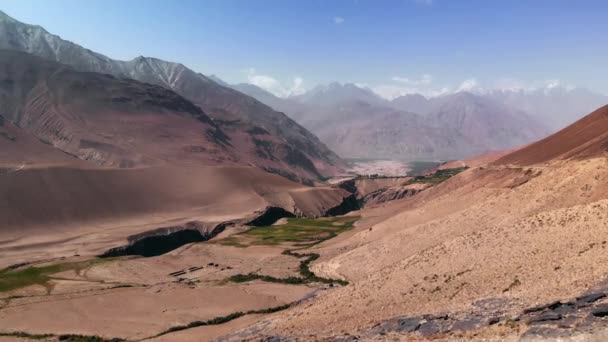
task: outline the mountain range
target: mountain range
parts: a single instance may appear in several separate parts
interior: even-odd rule
[[[251,84],[240,84],[233,87],[279,110],[283,111],[309,129],[341,156],[355,158],[420,159],[447,159],[462,158],[493,150],[503,150],[530,143],[576,120],[596,108],[608,102],[608,97],[581,88],[569,89],[558,87],[528,91],[512,90],[481,92],[462,92],[427,98],[420,94],[410,94],[387,101],[369,89],[352,84],[342,84],[334,82],[326,86],[318,86],[301,95],[281,98]]]
[[[169,90],[189,107],[212,119],[208,122],[231,150],[225,158],[239,164],[255,165],[290,178],[306,182],[332,175],[344,165],[338,156],[330,150],[312,134],[287,116],[245,94],[220,84],[205,75],[195,72],[181,64],[169,62],[154,58],[141,56],[129,61],[119,61],[87,49],[49,33],[40,26],[24,24],[0,12],[0,49],[24,52],[40,57],[48,61],[70,66],[74,72],[84,72],[113,75],[116,83],[136,81],[159,86]],[[46,139],[57,147],[62,148],[79,145],[75,135],[61,133],[46,126],[38,126],[35,134]],[[96,87],[93,80],[101,76],[81,73],[79,82],[86,87]],[[133,102],[146,101],[144,92],[130,92],[128,100]],[[127,164],[138,165],[145,157],[127,158]],[[87,146],[96,154],[96,144],[108,142],[94,141]],[[196,148],[198,155],[207,154],[206,148]],[[80,155],[84,153],[70,148],[69,153]],[[18,122],[18,127],[30,129],[24,122]],[[185,142],[184,150],[192,144]],[[11,115],[8,120],[14,120],[16,115]],[[101,164],[108,163],[96,157]],[[207,155],[206,159],[218,159]]]
[[[450,159],[463,158],[489,151],[503,150],[527,144],[541,138],[575,120],[594,109],[608,102],[607,97],[582,89],[567,90],[560,88],[531,91],[498,91],[482,93],[461,92],[428,98],[418,94],[409,94],[389,101],[377,95],[369,89],[352,84],[332,83],[326,86],[319,86],[301,95],[285,98],[280,98],[254,85],[248,84],[238,84],[233,87],[289,115],[317,135],[320,139],[341,156],[351,158],[378,158],[411,160],[430,159]]]
[[[74,72],[90,72],[111,75],[118,80],[132,80],[165,88],[200,110],[207,117],[216,135],[224,137],[223,145],[196,149],[198,154],[192,159],[254,165],[296,180],[308,182],[336,174],[346,164],[338,157],[413,160],[459,159],[490,151],[508,149],[530,143],[576,120],[592,110],[608,102],[607,97],[582,89],[566,89],[561,87],[533,90],[509,90],[478,92],[462,92],[427,98],[419,94],[411,94],[387,100],[365,87],[350,83],[343,84],[336,82],[315,87],[302,94],[281,98],[255,85],[245,83],[230,85],[214,75],[206,76],[180,64],[142,56],[126,61],[115,60],[62,39],[39,26],[24,24],[0,12],[0,49],[23,52],[71,67]],[[106,157],[108,149],[98,150],[90,145],[82,151],[78,142],[64,139],[76,139],[72,133],[62,135],[42,124],[34,133],[57,147],[80,157],[85,155],[102,165],[145,165],[159,158],[155,156]],[[145,97],[131,92],[130,97],[134,102],[145,101]],[[182,151],[191,148],[191,142],[183,142]],[[23,121],[17,127],[29,129]],[[113,144],[105,138],[98,143]],[[182,156],[187,163],[193,155]],[[15,120],[14,115],[6,117]]]

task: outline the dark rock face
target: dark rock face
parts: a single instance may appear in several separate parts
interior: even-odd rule
[[[420,319],[413,317],[415,318],[405,318],[397,320],[398,326],[396,330],[396,331],[401,332],[412,332],[417,330],[420,326]]]
[[[361,339],[357,336],[339,336],[331,338],[330,342],[353,342],[358,341]]]
[[[350,180],[345,181],[338,184],[338,187],[343,189],[349,192],[349,193],[356,194],[358,193],[358,190],[354,179],[350,179]]]
[[[597,307],[593,310],[592,310],[591,314],[596,317],[604,317],[608,316],[608,304],[604,304]]]
[[[449,331],[451,330],[451,324],[454,322],[446,315],[442,315],[436,316],[427,315],[423,316],[403,317],[395,318],[380,324],[373,328],[372,327],[371,335],[383,335],[391,332],[395,332],[404,334],[407,333],[418,332],[424,335],[431,335]]]
[[[262,337],[260,340],[260,342],[288,342],[293,341],[293,340],[287,337],[279,336],[268,336],[266,337]]]
[[[432,319],[420,325],[420,327],[416,330],[420,333],[425,336],[443,333],[450,331],[452,328],[451,324],[452,322],[446,318],[446,320],[442,317],[438,319]]]
[[[294,214],[282,208],[278,207],[267,207],[263,213],[260,216],[245,224],[251,226],[268,226],[273,224],[277,221],[282,218],[289,217],[295,217]]]
[[[561,306],[561,302],[560,301],[556,301],[550,303],[532,307],[525,309],[524,309],[523,313],[525,314],[543,311],[549,309],[555,309]]]
[[[111,257],[131,255],[138,255],[148,257],[162,255],[189,243],[207,241],[224,230],[224,228],[232,223],[220,223],[210,230],[207,230],[197,222],[189,222],[183,226],[166,227],[128,237],[129,244],[124,246],[113,248],[103,253],[98,257]]]
[[[334,216],[343,215],[355,210],[361,209],[360,204],[355,194],[353,194],[343,199],[343,201],[337,206],[329,209],[325,212],[324,216]]]
[[[542,323],[550,321],[556,321],[562,319],[562,315],[558,313],[550,311],[531,318],[528,322],[531,324],[538,323]]]
[[[466,331],[476,329],[483,326],[488,325],[492,325],[491,322],[495,321],[494,325],[499,322],[499,318],[494,318],[486,321],[486,319],[482,317],[472,317],[464,320],[456,321],[452,326],[452,330],[457,330]]]
[[[578,297],[576,299],[576,305],[579,306],[583,306],[597,301],[602,298],[606,297],[606,293],[598,292],[594,293],[592,293]]]

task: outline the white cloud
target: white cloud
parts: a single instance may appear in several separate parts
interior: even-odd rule
[[[392,77],[387,82],[378,84],[356,83],[354,84],[362,88],[368,88],[380,96],[386,99],[391,100],[397,97],[412,94],[419,94],[429,98],[466,91],[480,94],[489,93],[495,91],[543,91],[547,92],[556,88],[562,88],[568,91],[576,87],[564,83],[558,79],[551,79],[540,81],[528,82],[508,77],[502,78],[482,84],[475,78],[468,78],[455,85],[437,84],[432,76],[428,74],[424,74],[417,78],[413,78],[396,76]]]
[[[439,96],[449,92],[451,90],[447,87],[433,86],[433,76],[429,74],[424,74],[419,77],[415,78],[396,76],[391,77],[392,84],[381,84],[376,86],[370,87],[374,92],[383,97],[390,100],[391,99],[409,94],[421,94],[428,97]]]
[[[567,90],[571,90],[577,87],[569,84],[564,84],[561,80],[557,79],[549,79],[541,81],[526,81],[520,80],[513,78],[508,77],[504,77],[497,80],[493,83],[492,89],[496,90],[505,91],[532,91],[543,90],[548,91],[552,89],[559,88],[563,88]]]
[[[551,89],[556,88],[562,85],[559,79],[552,79],[554,80],[549,80],[545,81],[545,86],[547,89]]]
[[[411,94],[420,94],[426,97],[434,97],[444,95],[451,92],[451,90],[449,87],[427,88],[408,87],[406,86],[386,84],[382,84],[374,87],[370,87],[375,93],[386,99],[391,100],[397,97],[406,95]]]
[[[343,17],[337,16],[333,18],[334,23],[338,25],[339,25],[345,22],[345,19]]]
[[[423,74],[419,79],[411,79],[406,77],[402,77],[396,76],[392,77],[392,80],[398,82],[411,85],[428,85],[432,83],[433,79],[432,75],[427,74]]]
[[[275,89],[280,86],[279,81],[269,76],[256,74],[256,70],[250,67],[248,77],[248,82],[255,85],[267,90]]]
[[[306,89],[302,87],[304,80],[300,77],[295,77],[293,80],[293,84],[291,88],[285,96],[295,95],[299,95],[307,91],[306,90]]]
[[[304,79],[298,76],[294,78],[291,85],[287,86],[282,85],[282,83],[275,78],[267,75],[258,74],[255,68],[248,69],[248,74],[247,78],[248,82],[261,88],[279,97],[287,97],[287,96],[300,94],[306,91],[303,87]]]
[[[467,92],[475,90],[478,88],[478,83],[476,79],[475,78],[471,78],[463,81],[457,89],[456,92],[466,91]]]

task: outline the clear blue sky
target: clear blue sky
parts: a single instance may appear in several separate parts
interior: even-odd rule
[[[369,0],[158,0],[0,0],[0,9],[21,21],[41,25],[52,33],[117,59],[129,59],[142,55],[177,61],[206,74],[215,74],[232,83],[250,80],[288,91],[296,77],[300,77],[305,88],[332,81],[356,82],[375,87],[390,86],[415,89],[457,88],[464,81],[486,87],[532,86],[558,79],[562,84],[584,86],[608,95],[608,0],[405,0],[391,1]]]

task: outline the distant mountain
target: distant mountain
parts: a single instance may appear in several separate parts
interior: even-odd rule
[[[303,124],[316,134],[333,149],[345,157],[368,158],[429,159],[448,159],[461,158],[493,150],[501,150],[535,141],[547,134],[547,128],[523,112],[512,109],[498,102],[467,93],[459,93],[437,99],[429,109],[426,116],[397,110],[387,106],[375,106],[359,101],[334,106],[315,113],[315,117],[325,118],[312,121],[302,121]]]
[[[138,57],[130,61],[118,61],[79,46],[49,33],[40,26],[24,24],[0,12],[0,48],[21,51],[33,54],[48,60],[70,65],[77,70],[104,73],[158,85],[175,91],[203,109],[229,135],[240,141],[244,136],[258,147],[253,151],[262,159],[267,159],[264,164],[284,164],[280,167],[260,165],[268,170],[286,175],[291,178],[316,178],[333,174],[343,165],[341,160],[312,134],[282,113],[275,111],[270,107],[232,88],[223,86],[215,80],[195,72],[180,64],[149,57]],[[271,139],[261,143],[260,136],[252,136],[248,132],[262,132]]]
[[[462,137],[467,141],[472,151],[476,153],[494,150],[502,150],[532,142],[547,135],[549,130],[539,121],[521,110],[514,109],[499,102],[485,97],[465,92],[458,93],[439,97],[434,99],[429,107],[426,117],[432,126],[439,127]]]
[[[360,87],[351,83],[342,84],[337,82],[334,82],[327,85],[320,85],[302,94],[290,97],[292,99],[303,104],[313,107],[324,107],[347,102],[361,101],[374,105],[386,104],[386,100],[385,100],[368,88]]]
[[[336,105],[318,110],[314,113],[314,118],[301,122],[343,157],[354,158],[418,160],[441,159],[448,159],[468,153],[469,149],[462,138],[442,128],[433,127],[424,116],[413,113],[398,111],[389,107],[375,106],[359,101]]]
[[[539,89],[531,91],[520,90],[516,91],[509,90],[505,91],[492,91],[485,96],[501,102],[508,106],[522,110],[533,116],[538,120],[543,122],[553,131],[559,130],[581,118],[590,112],[601,106],[608,104],[608,96],[595,93],[583,88],[568,89],[559,86],[554,88]]]
[[[593,110],[608,103],[608,96],[595,93],[583,88],[568,89],[561,86],[531,90],[495,90],[475,93],[480,97],[499,102],[511,108],[525,112],[538,121],[543,123],[550,131],[556,131],[577,120]],[[396,98],[391,101],[391,106],[400,110],[411,111],[422,114],[427,114],[441,104],[441,97],[426,98],[418,94],[410,94]]]
[[[230,85],[217,76],[213,74],[211,75],[209,75],[208,78],[220,85],[224,86],[225,87],[230,87]]]
[[[427,99],[421,95],[408,95],[389,102],[379,97],[370,90],[351,84],[333,84],[316,87],[303,95],[282,99],[252,85],[240,85],[238,89],[288,114],[314,133],[332,149],[342,156],[350,158],[377,158],[419,160],[442,159],[458,159],[493,150],[504,150],[534,141],[545,136],[549,131],[542,123],[521,110],[514,109],[496,100],[469,93],[460,93]]]
[[[246,83],[241,83],[230,86],[234,89],[242,93],[248,95],[269,106],[278,111],[284,111],[284,107],[294,104],[294,101],[290,101],[289,99],[280,98],[258,86],[252,84]]]
[[[293,119],[301,124],[301,120],[305,118],[311,111],[308,105],[297,101],[291,98],[281,98],[255,85],[247,83],[242,83],[231,86],[235,89],[254,98],[278,111],[288,114]]]
[[[404,111],[408,111],[422,114],[426,114],[430,109],[431,101],[424,96],[420,94],[409,94],[395,98],[391,102],[391,106],[396,109]]]

